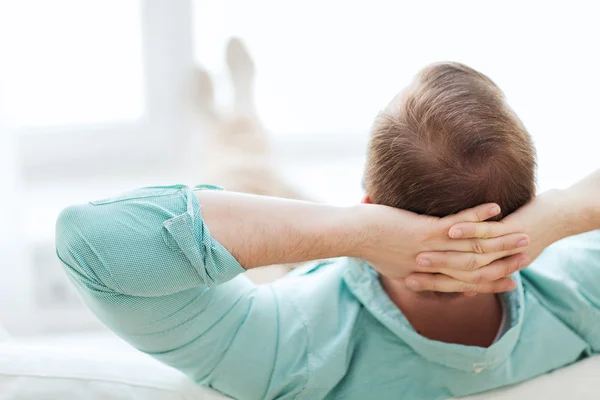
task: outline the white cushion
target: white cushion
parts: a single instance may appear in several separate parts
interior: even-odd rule
[[[9,337],[8,333],[4,330],[2,326],[0,324],[0,342],[7,340]]]
[[[141,353],[134,351],[116,351],[100,347],[57,345],[47,346],[6,341],[0,344],[0,399],[5,400],[83,399],[90,400],[218,400],[226,398],[211,390],[197,385],[175,370],[164,365]]]

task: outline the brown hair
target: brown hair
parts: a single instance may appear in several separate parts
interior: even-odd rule
[[[419,213],[442,217],[487,202],[495,202],[501,206],[501,217],[508,215],[529,201],[535,194],[535,151],[531,138],[521,121],[507,104],[503,93],[488,77],[462,64],[451,62],[430,65],[419,72],[410,86],[397,96],[376,119],[372,129],[364,183],[366,191],[373,203],[391,206]]]

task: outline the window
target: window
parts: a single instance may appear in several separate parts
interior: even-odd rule
[[[93,1],[59,0],[48,2],[26,0],[12,3],[7,13],[4,28],[9,36],[19,39],[10,41],[3,65],[3,87],[11,101],[8,110],[17,126],[46,126],[85,125],[121,121],[134,121],[141,117],[144,107],[141,26],[141,10],[139,1]]]
[[[184,111],[185,91],[193,69],[190,1],[166,2],[162,0],[57,0],[52,2],[25,0],[0,3],[0,29],[3,60],[0,69],[0,84],[7,114],[17,128],[18,158],[23,178],[36,180],[64,180],[71,176],[94,177],[136,176],[150,165],[162,170],[177,151],[178,138],[185,137]]]

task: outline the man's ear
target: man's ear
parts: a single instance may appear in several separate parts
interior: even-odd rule
[[[365,194],[361,201],[362,204],[373,204],[368,194]]]

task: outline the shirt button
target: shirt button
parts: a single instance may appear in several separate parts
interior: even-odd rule
[[[486,363],[485,362],[482,362],[478,363],[474,363],[473,366],[473,372],[477,374],[481,373],[484,369],[486,365]]]

